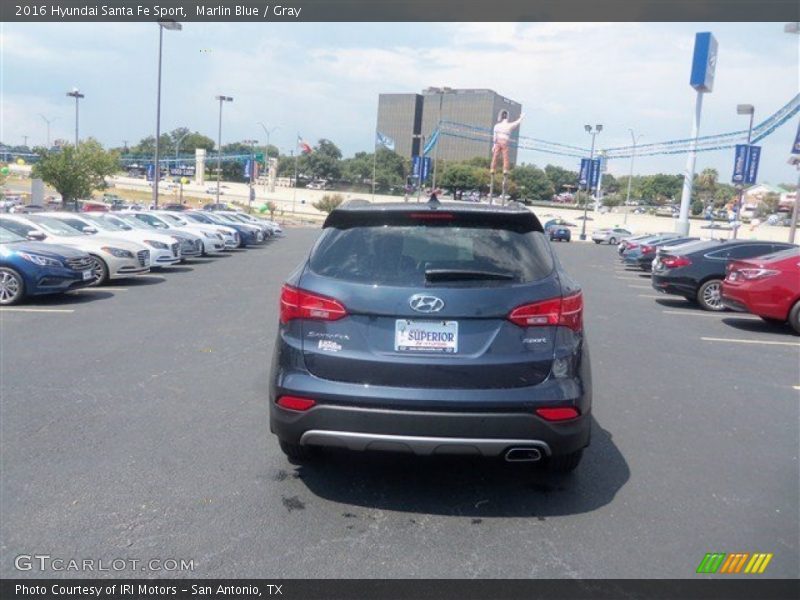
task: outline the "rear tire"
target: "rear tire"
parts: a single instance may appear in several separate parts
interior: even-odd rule
[[[613,237],[609,239],[608,242],[611,245],[616,245],[617,243],[616,238]]]
[[[581,461],[583,453],[583,449],[569,454],[549,457],[545,464],[546,469],[551,472],[558,473],[566,473],[574,471],[577,468]]]
[[[596,244],[601,244],[601,240],[594,240]]]
[[[314,458],[317,453],[315,448],[287,442],[283,440],[279,440],[279,445],[282,451],[291,462],[306,462]]]
[[[721,289],[722,281],[719,279],[711,279],[701,285],[697,293],[697,301],[704,310],[719,312],[726,310],[721,300]]]
[[[23,278],[16,270],[3,266],[0,270],[0,305],[7,306],[15,304],[21,301],[25,295],[25,287]]]
[[[789,313],[788,323],[789,323],[796,333],[800,334],[800,299],[793,306]]]

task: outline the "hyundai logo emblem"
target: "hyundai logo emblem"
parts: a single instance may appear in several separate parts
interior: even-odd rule
[[[437,297],[423,294],[417,294],[412,296],[409,300],[410,307],[417,312],[428,313],[438,312],[443,308],[445,304],[443,300]]]

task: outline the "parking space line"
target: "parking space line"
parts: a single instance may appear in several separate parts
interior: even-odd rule
[[[663,295],[655,295],[641,294],[636,295],[641,298],[658,299],[662,299],[669,298],[669,296]]]
[[[676,311],[668,310],[663,310],[662,313],[667,314],[690,316],[695,316],[715,318],[720,318],[731,317],[739,319],[752,320],[760,321],[760,319],[756,316],[739,313],[721,312],[702,312],[695,310],[680,310]]]
[[[795,385],[794,384],[793,389],[800,391],[800,385]]]
[[[642,289],[652,289],[652,286],[646,285],[648,286],[642,285],[632,285],[628,284],[627,287],[631,288]]]
[[[102,287],[94,287],[82,288],[71,291],[73,292],[84,292],[107,291],[128,291],[128,288],[104,286]]]
[[[635,277],[614,275],[616,279],[624,280],[639,281],[644,281],[647,279],[644,277],[639,276]]]
[[[72,313],[76,311],[73,309],[57,309],[35,308],[6,307],[5,307],[0,308],[0,313],[7,312],[31,312],[54,313]]]
[[[800,342],[784,342],[778,341],[756,340],[729,338],[701,337],[700,339],[704,341],[717,342],[739,343],[750,344],[775,345],[796,347],[800,347]]]

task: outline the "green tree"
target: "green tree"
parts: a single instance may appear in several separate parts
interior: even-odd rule
[[[440,171],[437,185],[454,193],[477,189],[481,189],[488,186],[488,171],[484,168],[470,163],[470,161],[465,162],[449,163]]]
[[[312,204],[313,207],[322,212],[329,213],[342,203],[344,199],[342,195],[338,194],[325,194],[320,200]]]
[[[41,179],[56,189],[62,197],[62,202],[65,207],[76,200],[90,197],[95,190],[101,190],[107,187],[105,178],[115,173],[119,168],[119,153],[112,151],[107,151],[93,138],[79,144],[77,148],[71,145],[66,146],[57,151],[44,151],[39,154],[40,159],[33,167],[32,176]]]
[[[376,189],[379,191],[389,191],[393,188],[400,188],[404,187],[406,172],[406,164],[404,159],[397,153],[384,147],[379,147],[376,156],[375,171]]]
[[[362,185],[368,183],[372,176],[372,167],[373,155],[365,152],[358,152],[352,157],[342,161],[342,179],[351,184],[356,185]]]
[[[543,169],[548,179],[551,183],[556,193],[560,193],[565,192],[568,188],[565,186],[575,186],[578,179],[578,173],[574,171],[571,171],[555,165],[548,165]]]
[[[533,165],[526,165],[522,164],[514,168],[511,173],[511,178],[516,187],[516,194],[520,197],[526,200],[541,201],[550,201],[555,192],[555,189],[550,179],[547,177],[546,172]]]

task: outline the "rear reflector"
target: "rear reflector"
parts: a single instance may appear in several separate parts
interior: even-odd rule
[[[301,411],[305,411],[313,407],[316,403],[314,400],[306,398],[291,396],[282,396],[278,399],[277,404],[282,407],[290,410]]]
[[[346,308],[337,300],[305,291],[285,284],[282,289],[280,301],[280,322],[285,324],[293,319],[307,319],[329,321],[334,321],[347,316]]]
[[[675,268],[688,266],[692,264],[690,259],[686,257],[682,256],[671,256],[663,256],[660,260],[663,265],[668,268]]]
[[[563,421],[577,418],[580,414],[577,409],[569,407],[570,408],[539,408],[535,411],[537,415],[548,421]]]
[[[567,327],[575,331],[580,331],[582,327],[582,314],[583,306],[582,293],[578,292],[569,296],[550,299],[520,306],[511,311],[507,318],[512,322],[521,327],[525,327],[559,325]]]

